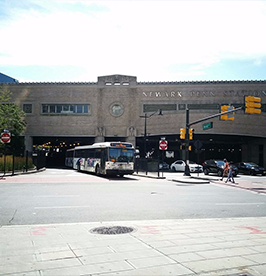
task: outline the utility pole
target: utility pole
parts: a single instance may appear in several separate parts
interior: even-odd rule
[[[187,107],[186,112],[186,124],[185,143],[185,150],[186,162],[184,175],[186,176],[190,176],[189,161],[189,132],[190,126],[213,118],[218,117],[223,115],[232,113],[244,109],[244,107],[240,107],[235,109],[234,109],[224,112],[223,112],[206,117],[192,122],[190,124],[189,119],[189,110]]]
[[[185,150],[186,162],[184,175],[186,176],[190,176],[189,161],[189,110],[187,107],[186,112],[186,124],[185,141]]]

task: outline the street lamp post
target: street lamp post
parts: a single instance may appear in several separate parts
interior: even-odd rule
[[[146,159],[147,143],[147,119],[151,117],[157,113],[158,115],[162,116],[163,114],[161,109],[158,110],[153,113],[148,115],[145,111],[145,113],[144,116],[140,116],[140,118],[144,118],[144,156]]]

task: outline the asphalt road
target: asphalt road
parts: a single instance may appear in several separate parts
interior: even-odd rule
[[[254,217],[266,216],[266,195],[215,184],[184,184],[171,181],[167,179],[154,179],[135,176],[129,176],[122,178],[112,178],[98,177],[93,175],[70,170],[54,169],[47,169],[46,171],[33,174],[15,176],[0,180],[0,225],[12,225],[54,223],[87,222],[111,221],[177,219],[194,218]]]

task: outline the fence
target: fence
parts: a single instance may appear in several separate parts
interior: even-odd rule
[[[157,175],[159,178],[160,174],[160,169],[159,167],[160,161],[159,159],[147,158],[136,158],[135,161],[135,173],[139,174],[152,175]]]
[[[31,154],[30,154],[26,151],[25,155],[21,154],[15,153],[7,155],[2,153],[0,153],[0,172],[3,176],[7,173],[13,175],[15,174],[15,172],[27,171],[36,167],[33,161]]]

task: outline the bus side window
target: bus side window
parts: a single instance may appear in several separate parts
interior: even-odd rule
[[[105,149],[102,149],[102,151],[101,158],[104,163],[107,161],[108,161],[107,151],[106,147]]]
[[[97,149],[95,153],[95,158],[101,158],[101,149]]]
[[[93,158],[94,156],[94,150],[92,149],[88,149],[87,152],[88,150],[87,155],[88,158]]]

